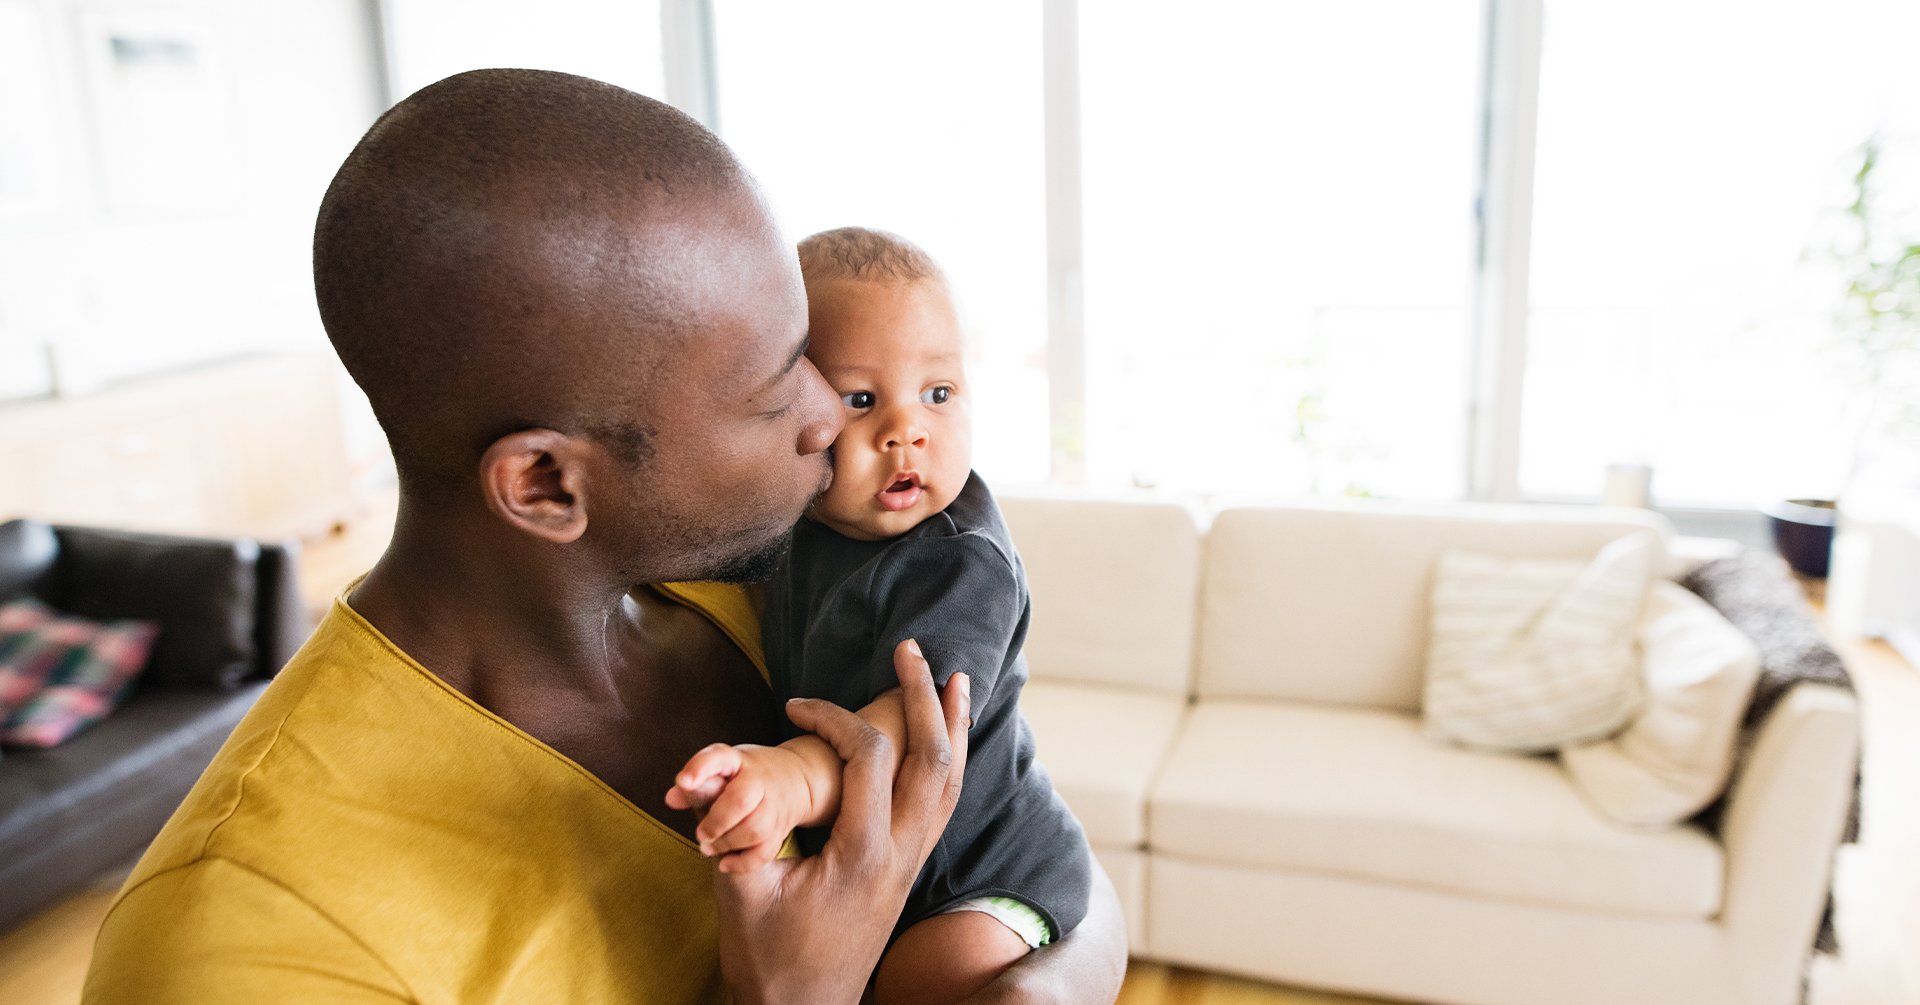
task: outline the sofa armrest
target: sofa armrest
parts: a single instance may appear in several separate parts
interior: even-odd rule
[[[0,602],[7,601],[24,592],[29,593],[53,571],[58,557],[58,543],[52,528],[43,522],[29,519],[13,519],[0,524]]]
[[[1859,744],[1860,716],[1855,696],[1836,687],[1808,683],[1795,686],[1760,726],[1752,751],[1729,792],[1721,829],[1729,869],[1723,921],[1743,957],[1755,968],[1790,967],[1796,974],[1817,930],[1829,887],[1834,853],[1839,844],[1851,804]]]
[[[278,543],[261,545],[257,563],[258,585],[255,620],[255,639],[257,650],[255,677],[263,679],[272,677],[281,669],[311,634],[313,621],[302,596],[297,566],[301,546],[296,539]]]

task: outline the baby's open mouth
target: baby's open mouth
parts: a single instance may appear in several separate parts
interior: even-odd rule
[[[918,473],[909,471],[896,474],[893,479],[876,497],[881,508],[893,511],[905,510],[918,502],[923,490]]]

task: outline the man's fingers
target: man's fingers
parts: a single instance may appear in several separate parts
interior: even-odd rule
[[[838,847],[862,857],[876,854],[875,842],[887,836],[887,829],[874,823],[891,818],[893,757],[892,747],[886,736],[858,715],[829,702],[813,699],[799,699],[788,702],[787,715],[796,725],[825,739],[845,763],[841,785],[841,803],[828,850]]]
[[[971,709],[970,676],[964,673],[952,674],[940,695],[949,742],[951,761],[938,813],[941,820],[949,818],[961,794],[970,743],[970,730],[973,724]],[[929,854],[940,833],[944,831],[944,826],[935,829],[926,843]]]
[[[894,788],[893,836],[896,848],[930,848],[929,832],[942,832],[952,807],[944,799],[952,775],[958,775],[964,764],[956,762],[951,726],[956,713],[965,718],[969,708],[945,709],[935,691],[930,668],[915,640],[905,640],[896,647],[893,660],[903,696],[907,747]],[[964,695],[968,685],[962,684],[959,691]]]

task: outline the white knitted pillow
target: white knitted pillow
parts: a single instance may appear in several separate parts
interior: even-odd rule
[[[1676,583],[1656,583],[1640,633],[1650,697],[1646,709],[1617,736],[1561,749],[1561,762],[1577,787],[1595,807],[1616,821],[1642,827],[1664,827],[1686,820],[1711,803],[1724,790],[1733,765],[1735,740],[1759,675],[1759,654],[1752,642],[1709,605]]]
[[[1631,720],[1646,700],[1634,633],[1654,574],[1654,540],[1640,532],[1609,543],[1590,563],[1523,559],[1454,552],[1442,554],[1435,571],[1424,703],[1425,732],[1430,737],[1495,751],[1538,752],[1610,735]]]

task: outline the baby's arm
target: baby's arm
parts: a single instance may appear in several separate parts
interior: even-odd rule
[[[983,536],[967,535],[923,541],[895,558],[886,588],[876,590],[876,646],[867,667],[833,668],[836,672],[864,673],[875,699],[857,713],[886,737],[897,761],[904,748],[904,710],[892,680],[896,645],[924,647],[938,684],[955,672],[967,674],[976,712],[990,707],[1000,670],[1018,635],[1024,613],[1024,592],[1013,563]],[[791,829],[830,823],[838,814],[842,763],[831,747],[815,736],[802,736],[774,748],[716,745],[702,750],[683,768],[666,800],[670,808],[709,807],[696,833],[704,854],[721,856],[722,871],[752,871],[772,861]]]
[[[719,857],[718,868],[724,872],[742,872],[760,868],[773,860],[789,833],[796,828],[831,824],[839,811],[843,762],[830,745],[810,733],[776,746],[713,744],[696,753],[679,772],[665,802],[672,809],[690,809],[704,805],[708,809],[696,832],[702,854]],[[897,772],[905,747],[904,705],[898,690],[885,692],[857,713],[889,741]]]

